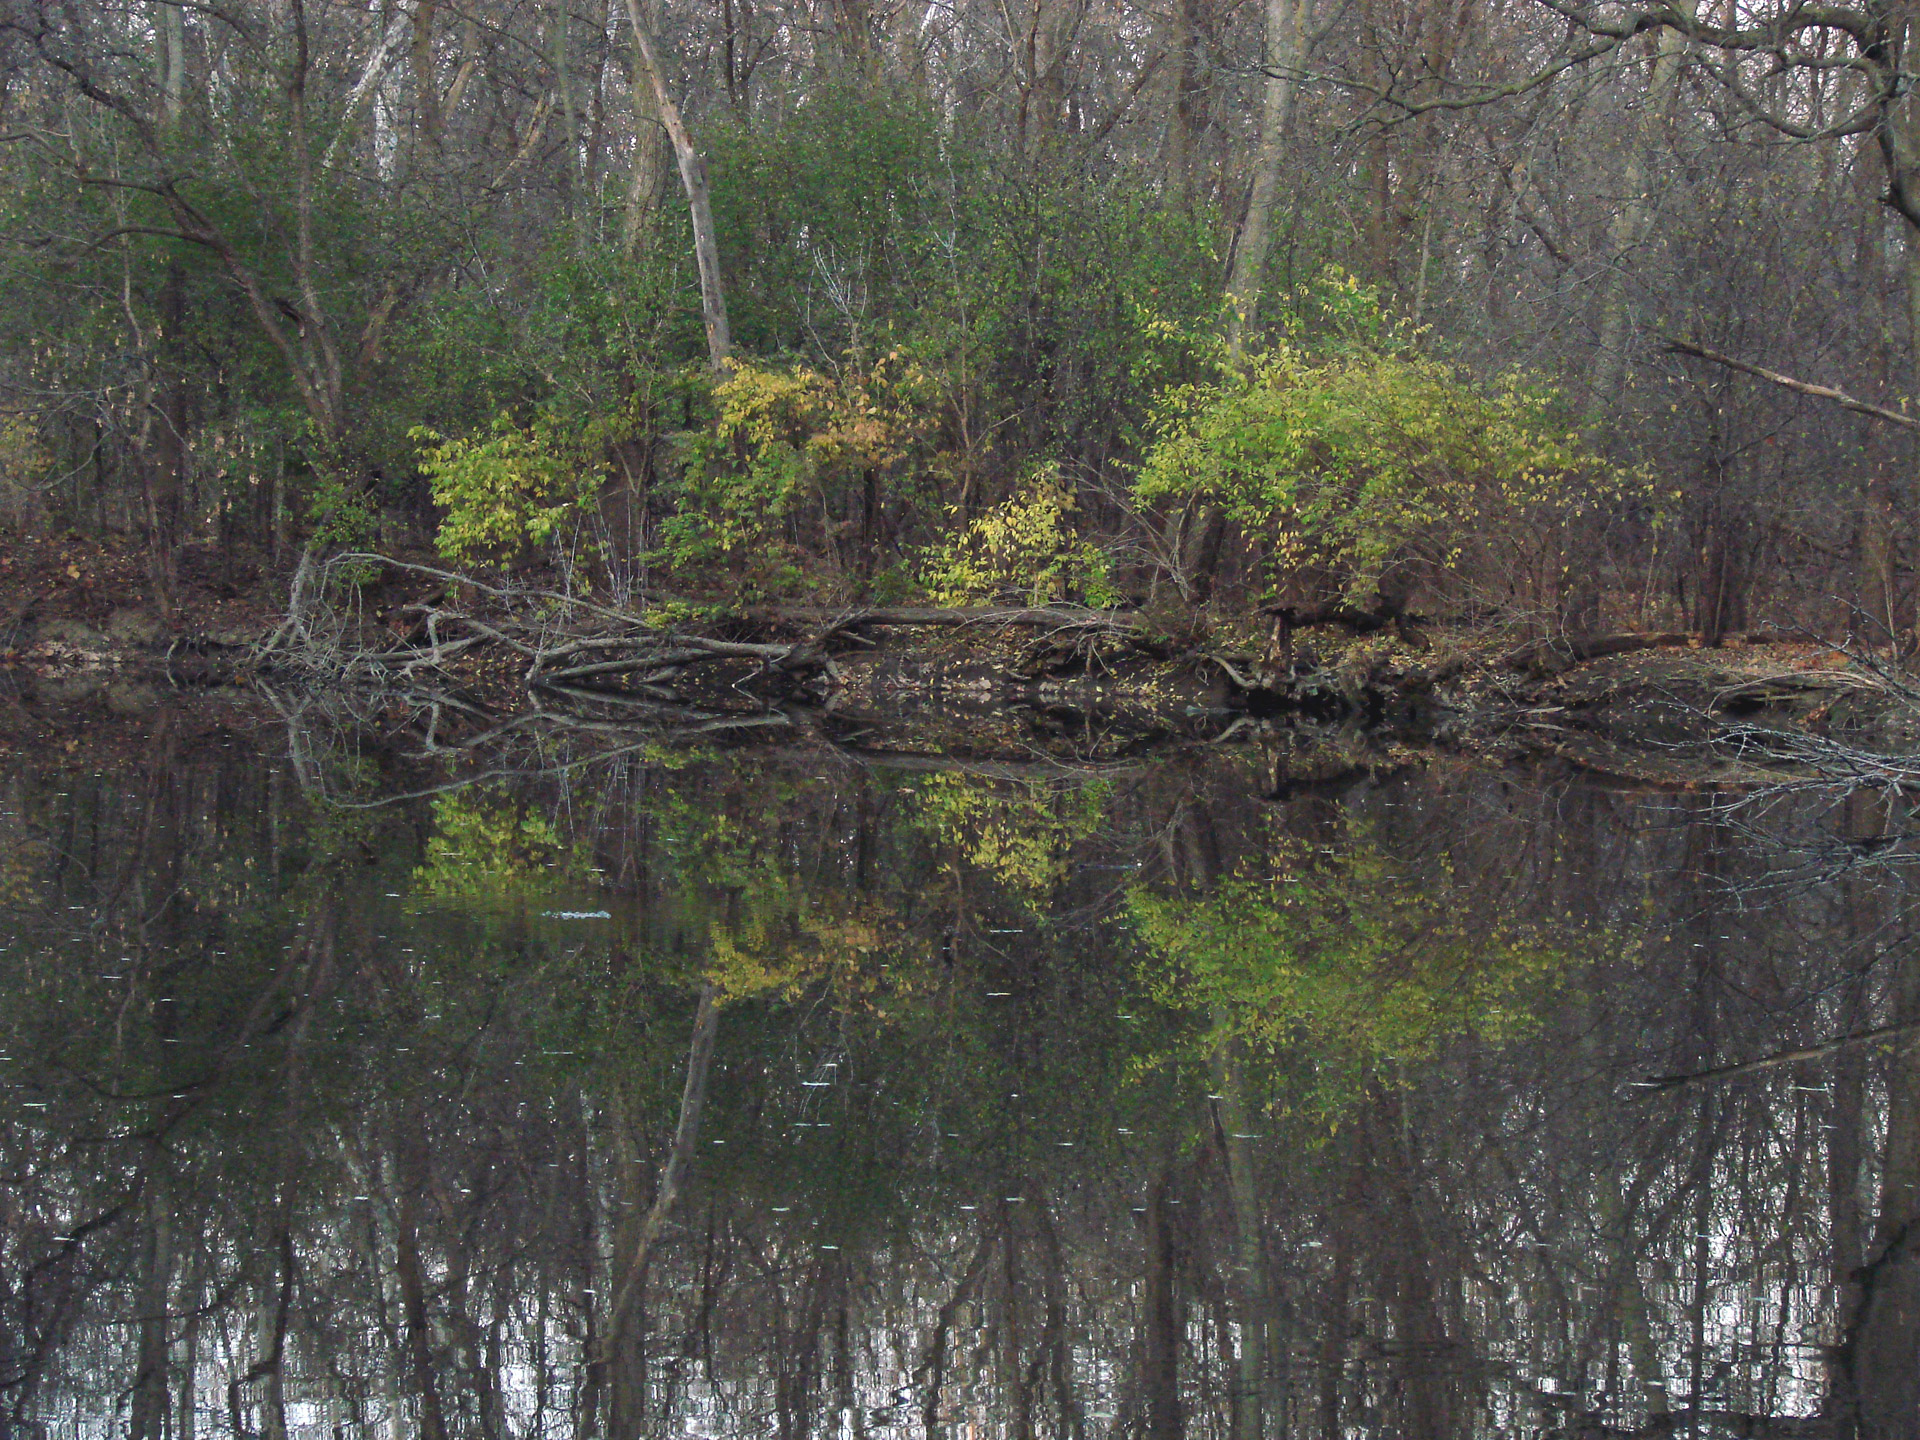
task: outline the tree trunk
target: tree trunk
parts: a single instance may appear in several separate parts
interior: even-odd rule
[[[1909,1440],[1920,1408],[1920,1270],[1920,1043],[1908,1036],[1893,1047],[1888,1063],[1887,1120],[1881,1171],[1879,1210],[1871,1257],[1860,1273],[1859,1307],[1845,1345],[1861,1440]],[[1893,981],[1893,1023],[1920,1022],[1920,958],[1908,953],[1901,959]]]
[[[419,1406],[418,1428],[422,1440],[445,1440],[447,1430],[433,1348],[432,1323],[428,1307],[427,1280],[419,1239],[419,1204],[427,1183],[424,1139],[413,1132],[400,1136],[395,1146],[398,1174],[396,1205],[396,1270],[402,1302],[402,1323],[406,1353]],[[418,1123],[410,1118],[407,1123],[412,1127]]]
[[[629,178],[622,232],[623,249],[630,258],[634,255],[647,222],[659,205],[665,177],[663,130],[644,68],[636,59],[631,72],[629,90],[634,112],[634,149]]]
[[[1271,248],[1273,215],[1279,198],[1282,164],[1295,91],[1294,79],[1302,59],[1306,0],[1266,0],[1261,122],[1255,155],[1253,182],[1245,220],[1236,246],[1227,292],[1229,304],[1227,337],[1230,355],[1237,360],[1244,354],[1245,332],[1256,322],[1260,288]]]
[[[1892,483],[1883,466],[1876,465],[1863,497],[1858,527],[1860,555],[1857,608],[1884,630],[1884,637],[1891,646],[1898,638],[1893,541]]]
[[[1173,1177],[1171,1166],[1160,1175],[1148,1198],[1146,1218],[1147,1262],[1141,1323],[1142,1351],[1141,1390],[1144,1398],[1146,1440],[1178,1440],[1183,1432],[1179,1391],[1179,1353],[1184,1325],[1176,1275],[1175,1247],[1168,1207]]]
[[[420,132],[430,147],[437,147],[440,141],[441,123],[440,97],[433,55],[433,26],[439,0],[416,0],[413,10],[410,52]]]
[[[1648,199],[1648,155],[1681,73],[1683,39],[1676,31],[1663,28],[1657,34],[1653,74],[1643,101],[1644,110],[1628,141],[1626,167],[1621,179],[1623,205],[1608,226],[1608,270],[1600,304],[1596,363],[1589,394],[1588,417],[1597,420],[1615,401],[1624,375],[1630,315],[1626,273],[1632,255],[1646,239],[1652,214]]]
[[[611,1400],[607,1434],[610,1440],[632,1440],[641,1433],[645,1395],[644,1375],[629,1373],[621,1363],[638,1337],[640,1299],[653,1248],[665,1226],[692,1163],[718,1028],[718,993],[710,983],[702,989],[691,1035],[680,1111],[672,1143],[648,1212],[635,1230],[623,1234],[611,1271],[607,1333],[595,1365],[606,1378]]]
[[[654,98],[659,117],[671,140],[691,213],[696,261],[701,285],[703,318],[712,369],[721,372],[730,353],[731,341],[718,250],[711,211],[708,178],[704,159],[698,152],[659,67],[656,51],[640,11],[640,0],[627,0],[627,10],[635,41],[637,73],[644,76]]]
[[[161,98],[159,119],[163,129],[172,130],[179,125],[184,109],[186,54],[183,6],[175,3],[161,3],[153,6],[155,28],[162,47],[155,68]]]
[[[171,1397],[168,1379],[169,1300],[173,1275],[173,1253],[169,1188],[159,1170],[165,1158],[156,1144],[151,1159],[144,1200],[146,1227],[138,1331],[137,1367],[130,1398],[129,1433],[131,1440],[162,1440]]]
[[[1905,233],[1904,259],[1910,342],[1910,362],[1913,366],[1912,379],[1916,395],[1920,395],[1920,233],[1908,228]],[[1891,559],[1888,564],[1888,594],[1893,588]],[[1920,610],[1916,610],[1914,624],[1920,628]],[[1886,500],[1888,511],[1892,510],[1892,497],[1890,492]],[[1894,623],[1889,616],[1889,628]],[[1920,641],[1920,632],[1915,638]]]
[[[1182,209],[1191,205],[1193,198],[1194,151],[1205,122],[1205,82],[1201,32],[1202,0],[1173,0],[1168,44],[1167,111],[1161,151],[1165,191]]]
[[[1238,1041],[1227,1037],[1217,1044],[1212,1057],[1213,1081],[1218,1094],[1217,1115],[1228,1174],[1230,1198],[1235,1221],[1234,1282],[1231,1288],[1239,1310],[1241,1335],[1232,1429],[1234,1440],[1259,1440],[1264,1432],[1262,1409],[1266,1385],[1265,1360],[1271,1347],[1267,1330],[1272,1321],[1272,1300],[1266,1264],[1261,1211],[1255,1179],[1243,1061]],[[1217,1010],[1213,1022],[1220,1027],[1227,1018]]]

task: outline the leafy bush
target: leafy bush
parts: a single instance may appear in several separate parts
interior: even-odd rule
[[[938,604],[954,605],[1015,599],[1034,606],[1076,596],[1092,606],[1118,603],[1109,556],[1077,535],[1069,517],[1076,501],[1051,465],[1010,498],[975,518],[962,533],[925,551],[920,578]]]
[[[54,467],[54,460],[38,427],[29,418],[15,414],[0,418],[0,525],[24,531],[35,521],[41,508],[41,488]]]
[[[1313,350],[1286,340],[1212,382],[1175,388],[1161,398],[1157,440],[1136,477],[1136,498],[1152,504],[1211,503],[1263,547],[1275,581],[1296,583],[1303,574],[1345,598],[1362,602],[1377,592],[1407,595],[1420,586],[1470,587],[1518,601],[1554,590],[1567,524],[1635,490],[1639,478],[1606,466],[1558,416],[1558,396],[1515,375],[1491,386],[1475,385],[1447,363],[1414,353],[1403,336],[1380,324],[1369,296],[1350,283],[1329,287],[1346,298],[1343,307],[1325,306],[1339,323],[1331,342]]]
[[[894,351],[866,366],[849,362],[832,374],[803,364],[778,365],[736,361],[712,394],[717,413],[711,427],[688,436],[676,495],[677,513],[661,523],[662,560],[679,570],[722,564],[748,588],[778,589],[794,584],[800,573],[802,535],[814,540],[838,569],[846,568],[845,536],[867,523],[858,512],[870,500],[884,506],[892,473],[919,455],[931,422],[925,374]]]
[[[525,427],[505,414],[495,416],[487,436],[469,439],[449,439],[421,426],[410,432],[420,448],[420,465],[430,481],[433,499],[445,512],[434,543],[443,557],[464,562],[512,555],[530,544],[543,544],[598,491],[600,478],[581,440],[545,418]]]

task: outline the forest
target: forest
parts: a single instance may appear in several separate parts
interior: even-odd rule
[[[1764,626],[1859,635],[1898,654],[1914,637],[1913,429],[1920,304],[1920,123],[1904,58],[1911,18],[1889,2],[1563,0],[719,0],[8,0],[0,10],[0,541],[65,586],[97,544],[130,558],[117,583],[172,624],[208,593],[298,594],[302,560],[375,553],[679,616],[750,603],[1084,606],[1207,615],[1358,612],[1555,634],[1663,630],[1707,640]]]
[[[631,1440],[660,1435],[1112,1440],[1912,1440],[1920,1407],[1920,820],[1920,101],[1906,55],[1920,7],[1868,0],[0,0],[0,1166],[0,1439]]]

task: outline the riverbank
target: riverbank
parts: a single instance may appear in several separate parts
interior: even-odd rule
[[[0,675],[6,676],[4,736],[18,744],[83,718],[139,717],[178,692],[228,686],[353,693],[356,712],[424,716],[429,745],[467,744],[531,718],[601,729],[752,729],[751,718],[779,712],[824,742],[1011,760],[1044,756],[1084,762],[1168,744],[1226,743],[1289,731],[1317,754],[1305,773],[1365,769],[1426,748],[1502,760],[1549,754],[1580,768],[1650,785],[1725,785],[1864,764],[1879,784],[1920,745],[1920,695],[1869,656],[1775,633],[1732,637],[1715,646],[1683,634],[1615,634],[1543,641],[1339,613],[1309,621],[1106,612],[1058,606],[982,608],[660,605],[641,613],[524,586],[486,586],[418,562],[360,561],[375,583],[306,602],[300,625],[287,624],[288,581],[263,564],[212,564],[184,555],[170,608],[147,604],[138,557],[113,546],[57,538],[0,546]]]

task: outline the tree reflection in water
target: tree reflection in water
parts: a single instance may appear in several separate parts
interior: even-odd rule
[[[1277,800],[1261,754],[1140,765],[1087,780],[667,750],[452,788],[375,749],[296,748],[299,765],[164,728],[138,776],[16,764],[0,778],[0,1219],[0,1429],[34,1435],[783,1436],[1912,1436],[1920,1422],[1920,1068],[1900,1033],[1734,1074],[1639,1086],[1920,1019],[1904,816],[1874,797],[1802,793],[1761,808],[1453,766]]]

